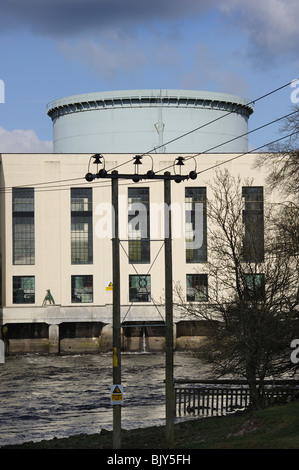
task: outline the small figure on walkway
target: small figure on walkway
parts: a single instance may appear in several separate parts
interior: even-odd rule
[[[45,306],[48,301],[51,306],[51,304],[55,305],[55,302],[53,297],[50,291],[50,289],[47,289],[47,293],[43,301],[42,307],[43,306]]]

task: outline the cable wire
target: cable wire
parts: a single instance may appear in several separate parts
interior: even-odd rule
[[[188,157],[186,157],[186,160],[202,155],[212,150],[228,143],[232,141],[250,134],[277,122],[298,112],[299,110],[288,114],[263,125],[255,129],[220,144],[210,149]],[[237,107],[243,107],[244,104],[240,105],[237,105],[236,109],[210,121],[168,142],[163,144],[164,146],[188,135],[233,113],[236,112]],[[84,180],[84,177],[79,177],[77,178],[73,178],[62,180],[51,181],[40,183],[28,184],[16,187],[24,188],[22,187],[30,187],[43,186],[74,181],[80,181]],[[283,89],[293,83],[291,81],[253,100],[246,105],[249,106]],[[60,184],[56,187],[49,187],[37,188],[37,192],[46,191],[64,190],[64,188]],[[131,162],[134,158],[134,157],[110,169],[109,172],[114,170]],[[11,191],[13,187],[4,187],[0,189],[0,194]],[[268,146],[291,135],[291,134],[280,139],[275,140],[254,150]],[[156,150],[160,146],[140,155],[141,156],[145,156]],[[158,173],[171,167],[174,165],[171,165],[154,173]],[[252,151],[240,155],[242,156],[248,153],[252,153]],[[69,185],[66,185],[65,189],[69,189]]]

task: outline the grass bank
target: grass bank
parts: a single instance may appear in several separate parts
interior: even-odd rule
[[[200,419],[195,419],[175,424],[175,449],[299,449],[299,399],[288,404],[268,408],[263,410],[226,417],[216,417]],[[1,447],[1,449],[112,449],[112,432],[102,432],[101,434],[81,435],[75,435],[68,438],[45,440],[36,443],[30,442],[19,445]],[[165,426],[122,431],[122,449],[165,449]]]

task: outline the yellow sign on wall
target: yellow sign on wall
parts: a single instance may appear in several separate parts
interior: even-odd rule
[[[111,281],[107,287],[106,286],[106,291],[112,291],[113,289],[113,284]]]

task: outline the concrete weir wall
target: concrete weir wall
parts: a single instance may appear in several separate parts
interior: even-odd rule
[[[112,351],[112,325],[99,322],[67,322],[59,324],[33,323],[27,324],[21,323],[5,325],[2,332],[2,338],[5,344],[6,355],[10,355],[26,353],[53,354],[87,354],[106,353]],[[165,348],[165,326],[161,323],[151,323],[132,324],[128,322],[122,327],[122,351],[127,352],[163,352]],[[176,350],[184,350],[197,349],[208,333],[206,328],[199,324],[203,322],[189,322],[183,321],[174,325],[174,345]]]

